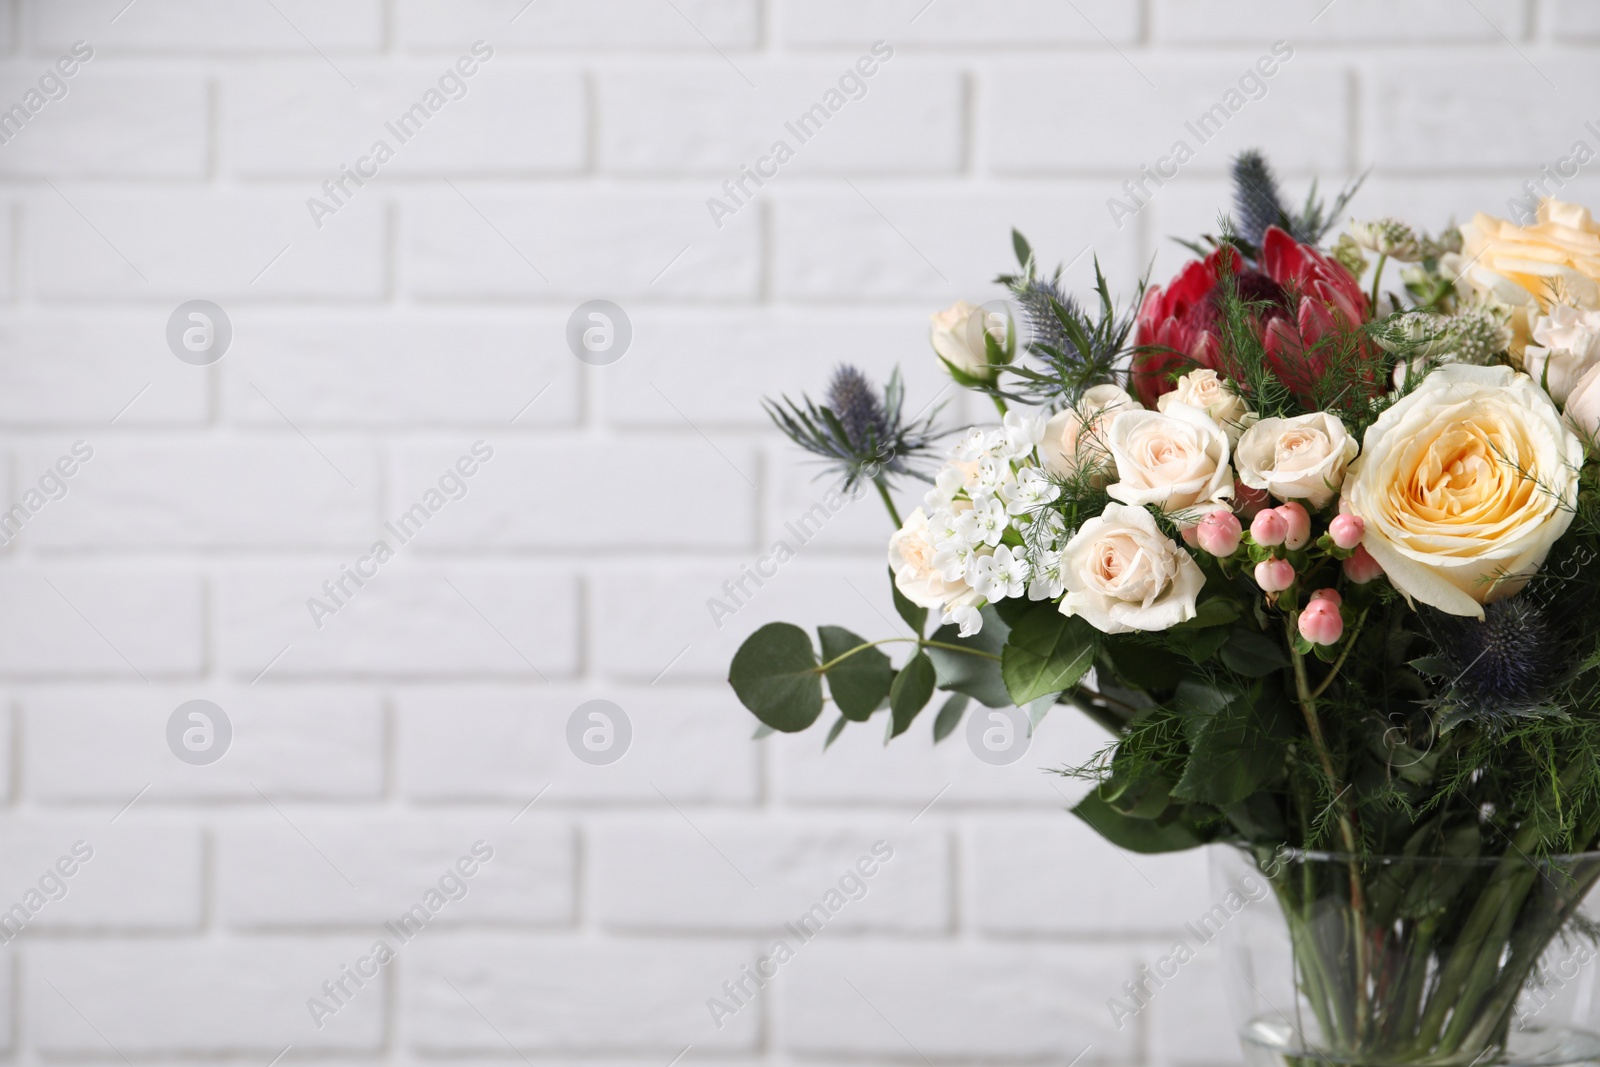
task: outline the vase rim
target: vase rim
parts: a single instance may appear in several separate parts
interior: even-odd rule
[[[1408,864],[1495,865],[1505,861],[1506,855],[1462,857],[1436,855],[1372,854],[1357,854],[1335,851],[1293,848],[1278,846],[1274,851],[1280,851],[1288,859],[1321,862],[1345,863],[1353,859],[1365,864],[1396,865]],[[1531,866],[1564,866],[1585,861],[1600,864],[1600,849],[1586,852],[1553,854],[1541,857],[1522,855],[1523,859]],[[1261,846],[1240,842],[1215,842],[1240,852],[1253,855]]]

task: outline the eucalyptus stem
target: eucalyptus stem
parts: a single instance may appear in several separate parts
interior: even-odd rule
[[[840,662],[862,651],[882,644],[901,642],[915,642],[920,648],[933,647],[987,658],[999,662],[1001,657],[992,653],[955,644],[918,637],[892,637],[863,643],[812,669],[812,673],[824,673]]]
[[[880,474],[872,479],[889,514],[896,528],[903,526],[903,522],[888,490],[885,480]]]

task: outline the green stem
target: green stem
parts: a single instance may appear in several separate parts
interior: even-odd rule
[[[840,662],[868,648],[887,643],[906,642],[916,642],[919,647],[934,647],[973,655],[1000,661],[1000,656],[980,650],[949,643],[916,637],[894,637],[863,643],[812,669],[813,673],[824,673]]]
[[[888,512],[897,529],[903,526],[903,522],[891,497],[884,479],[878,475],[873,481]]]
[[[1371,295],[1371,303],[1372,313],[1376,316],[1380,289],[1381,277],[1388,258],[1387,254],[1380,253],[1376,262]]]
[[[1310,699],[1315,700],[1323,694],[1335,678],[1346,661],[1366,621],[1369,609],[1363,609],[1342,652],[1333,664],[1328,674],[1310,695]]]
[[[1008,413],[1008,407],[1003,398],[996,394],[990,394],[992,400],[1002,417]]]

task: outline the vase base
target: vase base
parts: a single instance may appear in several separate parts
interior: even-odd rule
[[[1241,1035],[1247,1067],[1316,1067],[1330,1065],[1354,1067],[1567,1067],[1571,1065],[1600,1063],[1600,1034],[1569,1027],[1530,1027],[1512,1033],[1505,1050],[1496,1052],[1466,1051],[1452,1055],[1397,1052],[1391,1055],[1347,1051],[1304,1039],[1300,1030],[1276,1016],[1257,1018],[1245,1027]]]

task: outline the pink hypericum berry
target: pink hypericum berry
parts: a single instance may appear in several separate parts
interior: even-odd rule
[[[1384,574],[1382,568],[1363,546],[1357,546],[1353,555],[1343,561],[1343,570],[1347,577],[1356,584],[1365,584]]]
[[[1341,639],[1344,629],[1344,623],[1337,604],[1326,598],[1314,598],[1299,616],[1298,628],[1302,637],[1316,645],[1334,645]]]
[[[1263,561],[1256,566],[1254,573],[1256,583],[1265,593],[1276,593],[1288,589],[1293,583],[1296,576],[1293,566],[1286,560],[1273,559]]]
[[[1310,600],[1315,601],[1321,599],[1325,599],[1330,601],[1336,606],[1342,605],[1342,597],[1335,589],[1329,588],[1324,588],[1314,591],[1310,596]]]
[[[1287,549],[1296,550],[1304,547],[1310,541],[1310,518],[1304,507],[1297,502],[1289,502],[1274,509],[1285,523],[1286,531],[1283,543]]]
[[[1284,518],[1276,509],[1260,511],[1251,522],[1251,535],[1256,544],[1267,546],[1276,546],[1283,543],[1288,532],[1288,524]]]
[[[1190,547],[1196,547],[1198,543],[1198,524],[1195,525],[1180,527],[1180,535],[1185,544]]]
[[[1270,501],[1270,494],[1265,489],[1253,489],[1235,478],[1235,489],[1233,500],[1235,511],[1245,519],[1253,519]]]
[[[1330,523],[1329,530],[1330,537],[1334,544],[1341,549],[1353,549],[1359,545],[1364,535],[1365,521],[1358,516],[1347,514],[1337,515]]]
[[[1242,537],[1242,526],[1238,518],[1230,511],[1219,510],[1208,513],[1195,528],[1199,545],[1203,550],[1217,557],[1231,556],[1238,548]]]

